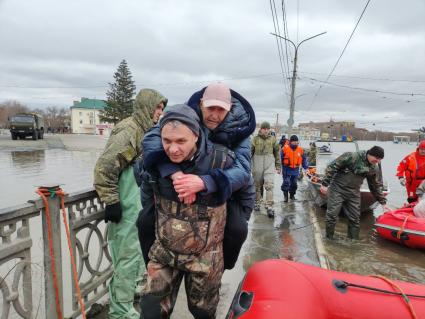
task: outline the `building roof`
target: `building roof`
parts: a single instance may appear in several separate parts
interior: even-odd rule
[[[81,101],[73,101],[73,106],[71,106],[71,110],[73,108],[93,109],[99,110],[103,110],[105,107],[106,106],[106,102],[103,100],[95,99],[91,99],[83,97],[82,96]]]

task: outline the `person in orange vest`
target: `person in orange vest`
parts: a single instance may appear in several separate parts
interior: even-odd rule
[[[399,164],[397,168],[397,173],[396,175],[399,179],[401,185],[406,187],[407,193],[407,201],[410,203],[417,201],[418,197],[416,193],[417,188],[425,178],[425,140],[422,140],[419,145],[415,152],[413,152],[405,157]]]
[[[289,144],[283,146],[281,153],[282,163],[282,168],[283,182],[281,188],[283,192],[284,196],[284,202],[288,202],[289,198],[292,200],[296,200],[295,195],[297,188],[297,180],[300,173],[300,165],[304,169],[308,169],[308,164],[303,148],[299,146],[299,141],[297,135],[292,135],[289,140]]]

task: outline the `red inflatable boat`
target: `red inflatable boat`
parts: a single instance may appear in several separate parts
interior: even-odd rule
[[[364,276],[328,270],[282,259],[270,259],[253,265],[248,271],[235,296],[226,319],[354,319],[396,319],[425,318],[425,286],[397,281],[393,281],[383,278]]]
[[[425,218],[417,218],[413,213],[413,205],[385,213],[377,218],[375,225],[377,231],[380,236],[386,239],[400,243],[413,248],[425,249]]]

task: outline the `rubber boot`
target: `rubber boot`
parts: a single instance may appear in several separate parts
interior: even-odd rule
[[[295,195],[295,193],[290,193],[290,199],[292,200],[296,200]]]
[[[358,240],[359,240],[359,236],[360,228],[349,224],[348,226],[347,237],[351,239]]]
[[[288,202],[289,198],[288,191],[283,191],[284,197],[284,202]]]
[[[257,212],[260,211],[260,203],[256,202],[254,206],[254,210]]]
[[[332,240],[334,239],[335,226],[330,226],[326,225],[326,238]]]
[[[273,208],[268,207],[267,210],[267,215],[269,218],[273,218],[274,216],[274,212]]]

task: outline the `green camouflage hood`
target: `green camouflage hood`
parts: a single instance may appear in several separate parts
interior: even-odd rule
[[[144,132],[146,131],[154,125],[152,118],[153,118],[153,114],[156,108],[159,103],[163,102],[165,107],[168,101],[162,94],[155,90],[151,89],[142,89],[137,95],[134,103],[133,114],[133,118],[139,123],[142,128]]]

